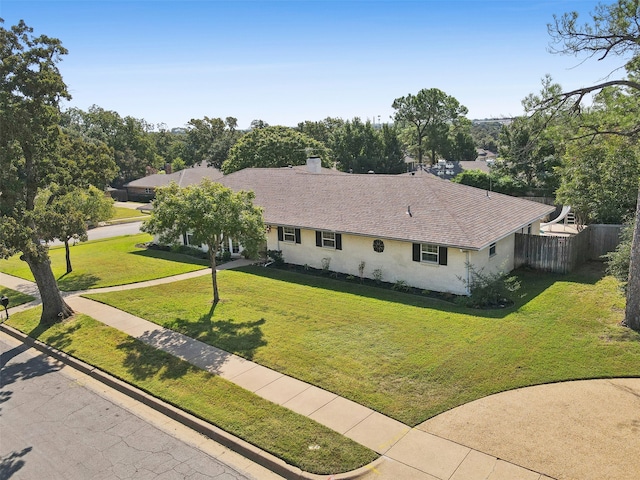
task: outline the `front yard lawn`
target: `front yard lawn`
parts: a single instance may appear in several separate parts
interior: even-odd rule
[[[50,256],[54,274],[62,291],[73,291],[133,283],[170,276],[202,269],[208,266],[206,261],[180,254],[157,250],[148,250],[135,245],[153,240],[149,233],[82,242],[70,248],[73,271],[66,275],[65,250],[62,245],[50,248]],[[27,264],[17,255],[7,260],[0,260],[0,271],[22,278],[33,281],[33,277]]]
[[[72,355],[193,414],[309,472],[325,475],[353,470],[374,460],[378,455],[374,452],[314,421],[268,401],[217,376],[206,372],[164,352],[155,349],[115,329],[106,326],[85,315],[77,315],[67,321],[47,327],[38,326],[40,307],[13,315],[8,323],[35,338]]]
[[[108,220],[113,221],[132,218],[137,218],[142,219],[142,217],[148,217],[148,215],[144,213],[137,209],[128,208],[124,207],[114,207],[114,215]]]
[[[623,317],[624,300],[613,277],[603,277],[600,264],[588,264],[574,274],[564,276],[517,271],[524,285],[514,307],[479,312],[429,298],[257,266],[218,272],[221,302],[212,308],[210,278],[204,277],[150,288],[87,296],[250,359],[353,400],[412,426],[448,409],[497,392],[537,384],[577,379],[640,375],[640,335],[617,325]]]

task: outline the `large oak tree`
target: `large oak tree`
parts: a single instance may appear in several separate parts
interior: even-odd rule
[[[237,129],[237,119],[233,117],[228,117],[224,120],[220,118],[210,118],[206,116],[202,119],[192,119],[188,122],[184,149],[183,158],[187,166],[198,164],[205,162],[210,166],[220,169],[223,163],[228,157],[229,151],[241,137],[243,133]]]
[[[122,117],[115,111],[106,110],[93,104],[86,112],[76,108],[72,108],[64,112],[62,119],[63,126],[69,131],[105,144],[112,150],[117,167],[117,173],[113,182],[114,186],[119,187],[128,182],[142,177],[147,173],[147,167],[160,168],[164,165],[164,159],[157,155],[155,142],[152,133],[153,126],[143,119],[138,119],[130,116]]]
[[[0,241],[0,258],[5,258],[17,252],[21,252],[34,277],[41,295],[43,307],[40,323],[50,323],[69,316],[74,312],[62,298],[52,271],[46,245],[41,245],[35,209],[35,199],[39,190],[48,187],[60,172],[63,164],[59,151],[60,133],[59,122],[60,116],[59,101],[71,98],[57,66],[59,59],[67,52],[59,40],[42,35],[35,36],[32,29],[21,20],[19,24],[7,29],[0,23],[0,134]]]
[[[416,95],[411,94],[395,99],[392,106],[396,111],[394,118],[396,122],[404,126],[408,126],[411,134],[411,142],[410,149],[415,151],[419,164],[423,164],[423,154],[427,151],[431,153],[431,162],[435,163],[437,153],[443,154],[449,150],[449,134],[450,126],[468,113],[468,109],[459,103],[457,99],[436,88],[420,90]]]
[[[257,128],[244,135],[230,150],[228,158],[222,165],[221,170],[226,174],[246,168],[262,168],[285,167],[289,165],[304,165],[309,155],[319,156],[322,160],[322,165],[326,167],[330,166],[331,153],[322,143],[294,129],[282,126],[268,126],[263,128]]]

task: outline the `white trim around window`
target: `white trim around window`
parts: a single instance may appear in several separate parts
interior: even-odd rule
[[[335,249],[336,247],[336,236],[335,232],[329,232],[323,231],[322,234],[322,247],[325,248],[331,248]]]
[[[421,260],[422,262],[438,264],[439,262],[439,246],[432,244],[421,244]]]
[[[296,237],[295,228],[291,227],[283,227],[283,241],[288,242],[295,243],[296,241]]]

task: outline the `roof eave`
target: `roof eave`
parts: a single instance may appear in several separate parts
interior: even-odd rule
[[[396,237],[381,235],[373,235],[365,233],[345,230],[339,230],[323,228],[318,228],[317,226],[305,225],[293,225],[270,221],[265,220],[266,223],[278,226],[294,228],[302,228],[310,230],[316,230],[339,233],[361,237],[376,238],[395,241],[413,243],[429,243],[435,245],[461,249],[461,250],[478,251],[488,248],[492,244],[498,242],[535,222],[540,220],[549,214],[555,211],[555,207],[550,207],[544,214],[538,215],[504,234],[495,238],[488,242],[479,246],[477,245],[435,242],[427,240],[422,240]]]
[[[488,248],[492,244],[500,241],[506,238],[522,229],[527,227],[535,222],[540,220],[550,213],[556,210],[554,206],[546,213],[542,215],[538,216],[532,220],[524,223],[518,227],[506,233],[495,240],[485,244],[481,246],[478,250],[482,250]]]

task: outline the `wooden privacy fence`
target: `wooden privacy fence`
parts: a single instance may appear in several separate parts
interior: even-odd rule
[[[601,260],[602,255],[614,250],[618,244],[621,229],[621,225],[590,225],[577,234],[568,237],[516,234],[514,259],[515,267],[526,266],[539,270],[557,273],[569,273],[577,267],[588,260]]]

